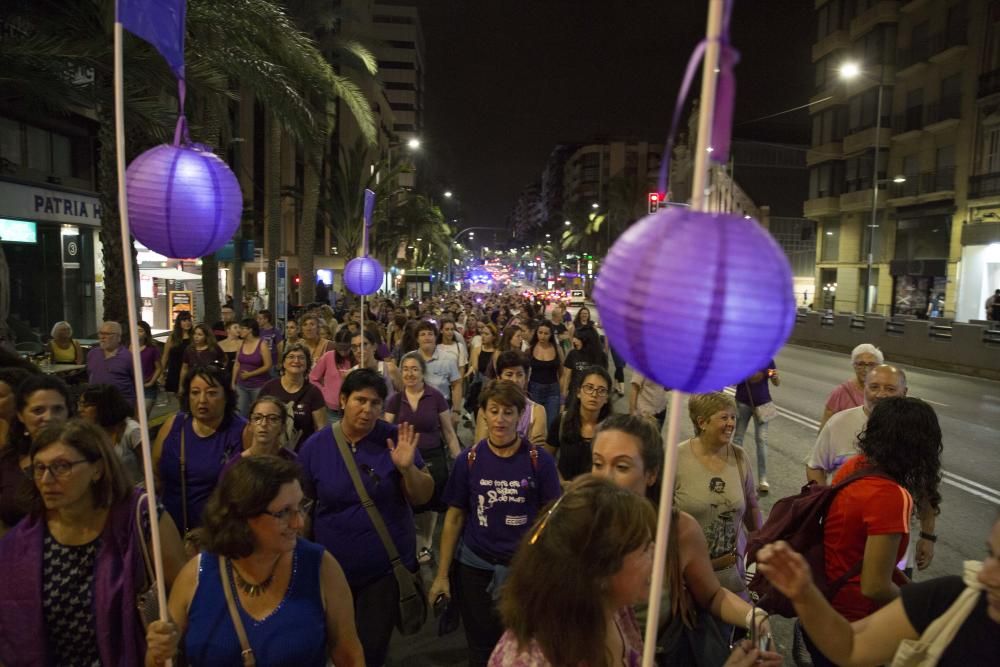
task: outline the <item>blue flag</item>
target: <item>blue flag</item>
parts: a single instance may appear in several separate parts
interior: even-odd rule
[[[184,44],[186,0],[117,0],[117,19],[127,30],[153,45],[166,60],[177,78],[184,79]]]

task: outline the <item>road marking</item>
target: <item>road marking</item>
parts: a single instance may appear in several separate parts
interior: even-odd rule
[[[942,481],[966,492],[986,500],[996,505],[1000,505],[1000,491],[942,469]],[[789,420],[818,432],[819,428],[819,421],[801,414],[779,406],[778,411],[779,415]],[[735,395],[735,388],[727,387],[723,391],[730,395]],[[927,402],[939,405],[943,404],[923,399]]]
[[[949,404],[946,404],[934,401],[930,399],[925,398],[921,398],[924,402],[943,407],[950,407]]]

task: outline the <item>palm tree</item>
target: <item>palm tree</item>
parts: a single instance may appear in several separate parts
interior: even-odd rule
[[[295,29],[279,5],[267,0],[189,0],[187,16],[186,77],[189,110],[204,106],[216,109],[219,118],[228,119],[228,107],[241,85],[251,90],[279,127],[308,143],[323,136],[328,124],[326,99],[342,94],[352,97],[348,107],[364,116],[367,108],[362,95],[336,75],[308,37]],[[111,85],[113,65],[111,33],[115,3],[111,0],[17,0],[4,8],[4,23],[31,27],[30,31],[4,38],[4,48],[0,57],[0,73],[17,76],[19,83],[8,88],[40,105],[59,105],[59,96],[39,93],[43,89],[60,91],[66,88],[65,72],[80,69],[94,72],[94,86],[86,90],[99,120],[98,187],[103,209],[101,234],[105,266],[104,317],[119,320],[125,319],[124,276],[118,218]],[[168,138],[176,117],[175,101],[176,83],[166,65],[147,43],[130,37],[124,43],[127,146],[130,157]],[[58,110],[77,111],[80,95],[67,95]],[[26,66],[35,60],[49,63],[26,77]],[[193,125],[192,132],[197,137],[199,128]]]

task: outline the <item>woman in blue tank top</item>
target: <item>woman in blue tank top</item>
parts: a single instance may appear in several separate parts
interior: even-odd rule
[[[155,622],[149,626],[147,665],[159,665],[174,657],[182,642],[186,659],[192,667],[206,665],[226,667],[243,665],[241,643],[232,614],[237,614],[257,665],[288,665],[324,667],[330,660],[339,667],[364,666],[364,657],[354,622],[353,599],[339,563],[321,546],[299,537],[311,504],[306,502],[299,482],[301,470],[296,463],[272,456],[242,458],[225,474],[205,507],[201,540],[205,550],[185,566],[173,585],[168,604],[173,623]],[[226,588],[233,599],[232,608],[227,602]]]

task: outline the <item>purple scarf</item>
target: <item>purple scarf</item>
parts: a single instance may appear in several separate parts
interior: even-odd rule
[[[145,636],[136,607],[136,592],[144,577],[144,568],[135,538],[135,508],[140,492],[133,492],[132,497],[111,507],[102,534],[94,572],[94,621],[101,662],[106,665],[138,665],[143,662],[145,653]],[[8,667],[49,664],[46,648],[47,635],[42,608],[42,554],[45,529],[44,515],[29,515],[0,540],[0,636],[0,662]]]

